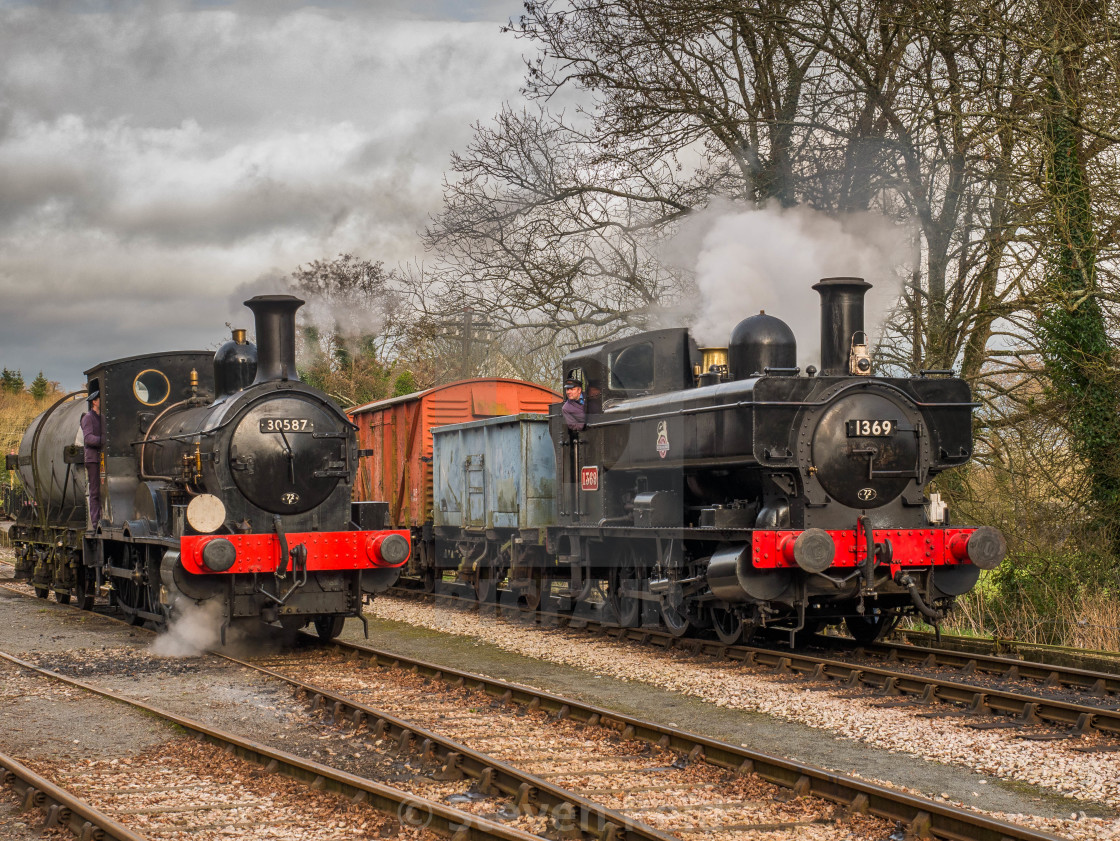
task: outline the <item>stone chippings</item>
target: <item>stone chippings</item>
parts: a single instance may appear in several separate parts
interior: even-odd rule
[[[266,771],[219,748],[191,737],[176,737],[117,755],[105,750],[92,734],[61,745],[53,754],[15,755],[23,764],[142,835],[153,838],[204,841],[233,838],[250,838],[262,841],[317,841],[326,837],[336,841],[366,841],[390,836],[398,841],[434,841],[440,836],[423,826],[410,826],[365,804],[355,804],[335,794],[310,790],[306,784]],[[50,684],[40,678],[7,667],[0,670],[0,700],[38,698],[46,703],[89,702],[80,690]],[[11,789],[0,788],[0,839],[19,841],[73,837],[68,831],[54,830],[40,836],[43,814],[38,810],[19,812]]]
[[[323,656],[307,664],[302,657],[298,666],[304,679],[436,731],[571,790],[678,838],[703,829],[706,834],[731,837],[743,834],[735,830],[718,832],[724,826],[750,826],[767,838],[848,839],[882,839],[892,831],[889,822],[868,815],[851,815],[818,798],[796,798],[790,791],[753,775],[742,776],[708,763],[692,763],[667,750],[641,742],[623,739],[613,732],[554,717],[545,711],[510,707],[481,691],[450,687],[402,669],[372,670],[351,659]],[[540,833],[544,825],[523,828]]]
[[[520,655],[577,668],[618,679],[646,683],[724,707],[775,716],[873,746],[971,770],[998,780],[1013,781],[1056,792],[1066,797],[1120,810],[1120,753],[1081,753],[1070,748],[1089,744],[1093,738],[1064,741],[1035,741],[1020,739],[1005,730],[974,730],[951,718],[923,718],[904,708],[878,708],[869,700],[836,697],[844,690],[838,686],[835,695],[746,671],[742,667],[673,651],[664,651],[609,639],[591,639],[579,632],[526,626],[494,615],[450,610],[412,600],[380,596],[369,610],[379,618],[472,638]],[[1092,818],[1072,809],[1069,820],[1049,820],[1035,816],[989,813],[995,817],[1078,840],[1120,839],[1120,819]],[[898,789],[890,780],[868,780]],[[937,799],[954,802],[944,794]]]

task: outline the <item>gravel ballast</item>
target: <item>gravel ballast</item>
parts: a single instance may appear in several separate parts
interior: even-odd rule
[[[753,675],[741,666],[559,630],[520,625],[489,615],[435,607],[411,600],[379,598],[370,613],[370,644],[401,654],[513,680],[776,755],[788,757],[927,796],[984,809],[991,814],[1074,839],[1120,839],[1120,758],[1115,754],[1082,754],[1072,749],[1091,740],[1031,743],[1006,731],[974,731],[955,718],[920,719],[914,709],[877,707],[883,700],[843,697],[843,687],[814,692],[802,681]],[[48,602],[27,599],[0,588],[0,648],[30,659],[88,652],[90,661],[121,656],[115,648],[151,650],[152,642],[143,632]],[[35,698],[7,698],[0,705],[0,751],[49,757],[63,749],[73,728],[112,756],[127,755],[165,737],[139,716],[105,713],[118,706],[88,704],[88,721],[74,721],[72,704],[38,703]],[[292,700],[266,693],[259,680],[215,671],[215,665],[189,660],[178,661],[193,692],[180,685],[161,702],[234,729],[285,731]],[[172,689],[174,674],[152,675],[139,671],[116,678],[115,689],[144,696]],[[361,624],[351,619],[343,636],[361,639]],[[0,579],[11,570],[0,566]]]
[[[920,717],[921,708],[888,707],[861,692],[855,697],[843,687],[816,692],[804,680],[757,675],[740,666],[565,630],[528,626],[484,611],[470,612],[404,598],[381,597],[373,604],[372,615],[386,623],[371,631],[371,642],[378,647],[563,692],[569,691],[600,704],[730,741],[940,799],[979,808],[1006,819],[1027,822],[1030,815],[1050,819],[1037,827],[1078,838],[1120,838],[1120,754],[1078,752],[1099,737],[1053,741],[1034,741],[1017,737],[1013,730],[972,730],[959,717]],[[528,671],[489,652],[490,648],[578,670],[584,678]],[[470,640],[466,648],[408,642],[402,624]]]

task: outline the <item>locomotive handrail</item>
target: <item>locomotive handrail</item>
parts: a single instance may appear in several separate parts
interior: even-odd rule
[[[167,481],[176,481],[176,477],[145,473],[144,456],[146,445],[150,443],[155,444],[170,441],[180,442],[189,441],[196,436],[200,438],[208,437],[222,430],[242,416],[242,412],[232,412],[219,423],[206,429],[193,432],[154,438],[150,437],[150,432],[162,417],[175,408],[193,402],[190,398],[168,406],[155,417],[148,426],[143,439],[130,442],[131,447],[140,447],[139,459],[140,479],[161,479]],[[314,433],[313,438],[346,437],[341,434],[324,434]],[[259,401],[263,396],[256,396],[248,399],[244,405],[248,407]],[[342,422],[354,429],[359,429],[342,413]],[[347,460],[349,463],[349,455],[347,450]]]
[[[754,407],[819,407],[831,402],[831,398],[826,400],[814,401],[740,401],[709,406],[688,408],[601,420],[587,422],[586,428],[596,428],[637,421],[678,416],[684,416],[731,409],[740,409]],[[979,408],[981,404],[974,402],[932,402],[915,400],[901,391],[917,408]]]
[[[167,481],[175,482],[177,478],[169,476],[152,474],[146,474],[144,458],[146,446],[149,440],[149,434],[161,418],[173,409],[190,402],[190,399],[179,401],[164,408],[152,421],[148,426],[143,440],[139,442],[130,442],[130,446],[135,446],[139,443],[140,448],[138,461],[139,465],[139,478],[144,479],[161,479]],[[167,439],[155,439],[156,442],[164,440],[174,440],[169,438]]]
[[[162,417],[174,408],[192,402],[188,399],[168,406],[148,424],[148,431],[142,440],[130,442],[131,447],[141,446],[140,457],[141,478],[153,478],[174,481],[174,477],[144,474],[143,460],[144,448],[148,443],[160,443],[168,441],[184,442],[196,436],[200,438],[211,435],[221,430],[238,418],[239,413],[235,412],[216,425],[200,431],[165,436],[157,438],[150,437],[150,431]],[[257,400],[252,398],[245,405],[250,405]]]

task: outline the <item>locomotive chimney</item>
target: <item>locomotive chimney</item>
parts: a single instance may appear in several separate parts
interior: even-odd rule
[[[872,286],[861,278],[849,277],[822,278],[813,288],[821,295],[821,376],[842,376],[848,374],[849,360],[854,337],[858,332],[860,342],[864,344],[864,294]]]
[[[257,348],[257,369],[254,384],[280,380],[299,380],[295,362],[295,313],[305,302],[291,295],[260,295],[243,303],[253,311],[255,317]]]

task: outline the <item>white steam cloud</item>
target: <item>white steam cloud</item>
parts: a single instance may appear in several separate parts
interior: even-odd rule
[[[762,310],[787,322],[798,339],[798,365],[819,364],[819,295],[810,287],[824,277],[850,276],[861,277],[874,285],[866,297],[866,330],[872,343],[876,342],[882,320],[898,299],[903,275],[913,260],[912,236],[906,227],[873,213],[847,214],[837,218],[805,207],[783,208],[775,205],[744,211],[725,202],[713,205],[691,218],[675,241],[685,265],[695,270],[699,301],[693,315],[692,334],[701,346],[726,346],[731,330],[742,320]]]
[[[167,630],[159,635],[151,644],[151,651],[156,656],[174,658],[194,657],[219,646],[221,641],[221,627],[224,620],[224,610],[219,600],[209,600],[200,604],[181,598],[175,605],[175,614]]]

